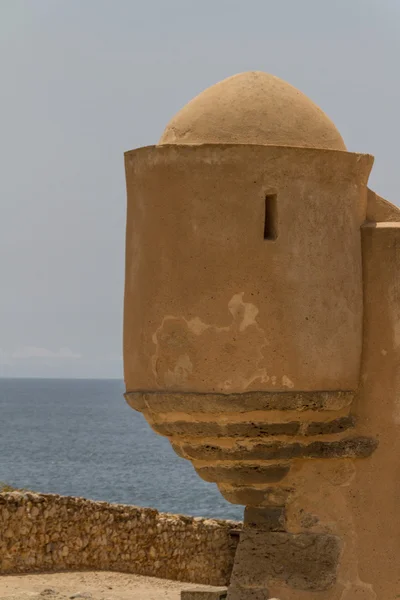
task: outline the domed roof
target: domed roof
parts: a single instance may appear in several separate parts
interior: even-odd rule
[[[346,147],[340,134],[332,122],[323,111],[301,92],[286,82],[270,74],[255,71],[238,74],[228,78],[208,88],[193,99],[176,114],[168,124],[158,144],[254,144],[320,148],[346,151]]]

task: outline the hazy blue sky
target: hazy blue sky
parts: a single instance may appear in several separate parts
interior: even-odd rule
[[[400,110],[400,0],[142,0],[0,0],[0,42],[1,104],[0,108],[1,196],[0,242],[0,375],[118,377],[122,375],[121,346],[124,249],[125,191],[123,151],[156,142],[169,118],[192,97],[210,85],[237,72],[256,69],[272,73],[297,86],[325,110],[341,131],[349,150],[373,153],[376,158],[370,185],[396,204],[398,196]]]

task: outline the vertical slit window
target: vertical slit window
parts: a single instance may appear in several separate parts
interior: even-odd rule
[[[277,229],[277,195],[275,194],[265,196],[265,204],[264,227],[264,239],[273,241],[277,239],[278,232]]]

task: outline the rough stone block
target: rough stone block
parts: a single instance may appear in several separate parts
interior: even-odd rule
[[[274,506],[268,507],[256,507],[246,506],[244,514],[244,522],[245,526],[267,531],[285,531],[286,517],[284,507],[278,507]]]
[[[228,592],[227,600],[270,600],[270,596],[268,591],[266,588],[262,588],[246,587],[238,585],[230,585]]]
[[[227,588],[223,587],[206,588],[200,587],[181,591],[181,600],[224,600],[227,596]]]
[[[231,585],[246,588],[256,588],[265,589],[274,581],[283,582],[294,589],[309,591],[323,591],[329,589],[336,580],[336,575],[340,553],[340,541],[336,536],[325,534],[302,533],[297,534],[274,532],[264,532],[248,528],[243,531],[236,554],[234,567],[231,580]]]

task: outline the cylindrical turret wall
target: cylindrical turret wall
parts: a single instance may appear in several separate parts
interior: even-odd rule
[[[124,340],[125,382],[128,391],[184,391],[202,393],[236,393],[252,391],[290,391],[353,390],[358,387],[362,340],[362,285],[360,227],[366,215],[366,186],[372,163],[371,156],[338,151],[251,145],[150,146],[129,152],[125,156],[128,199]]]

